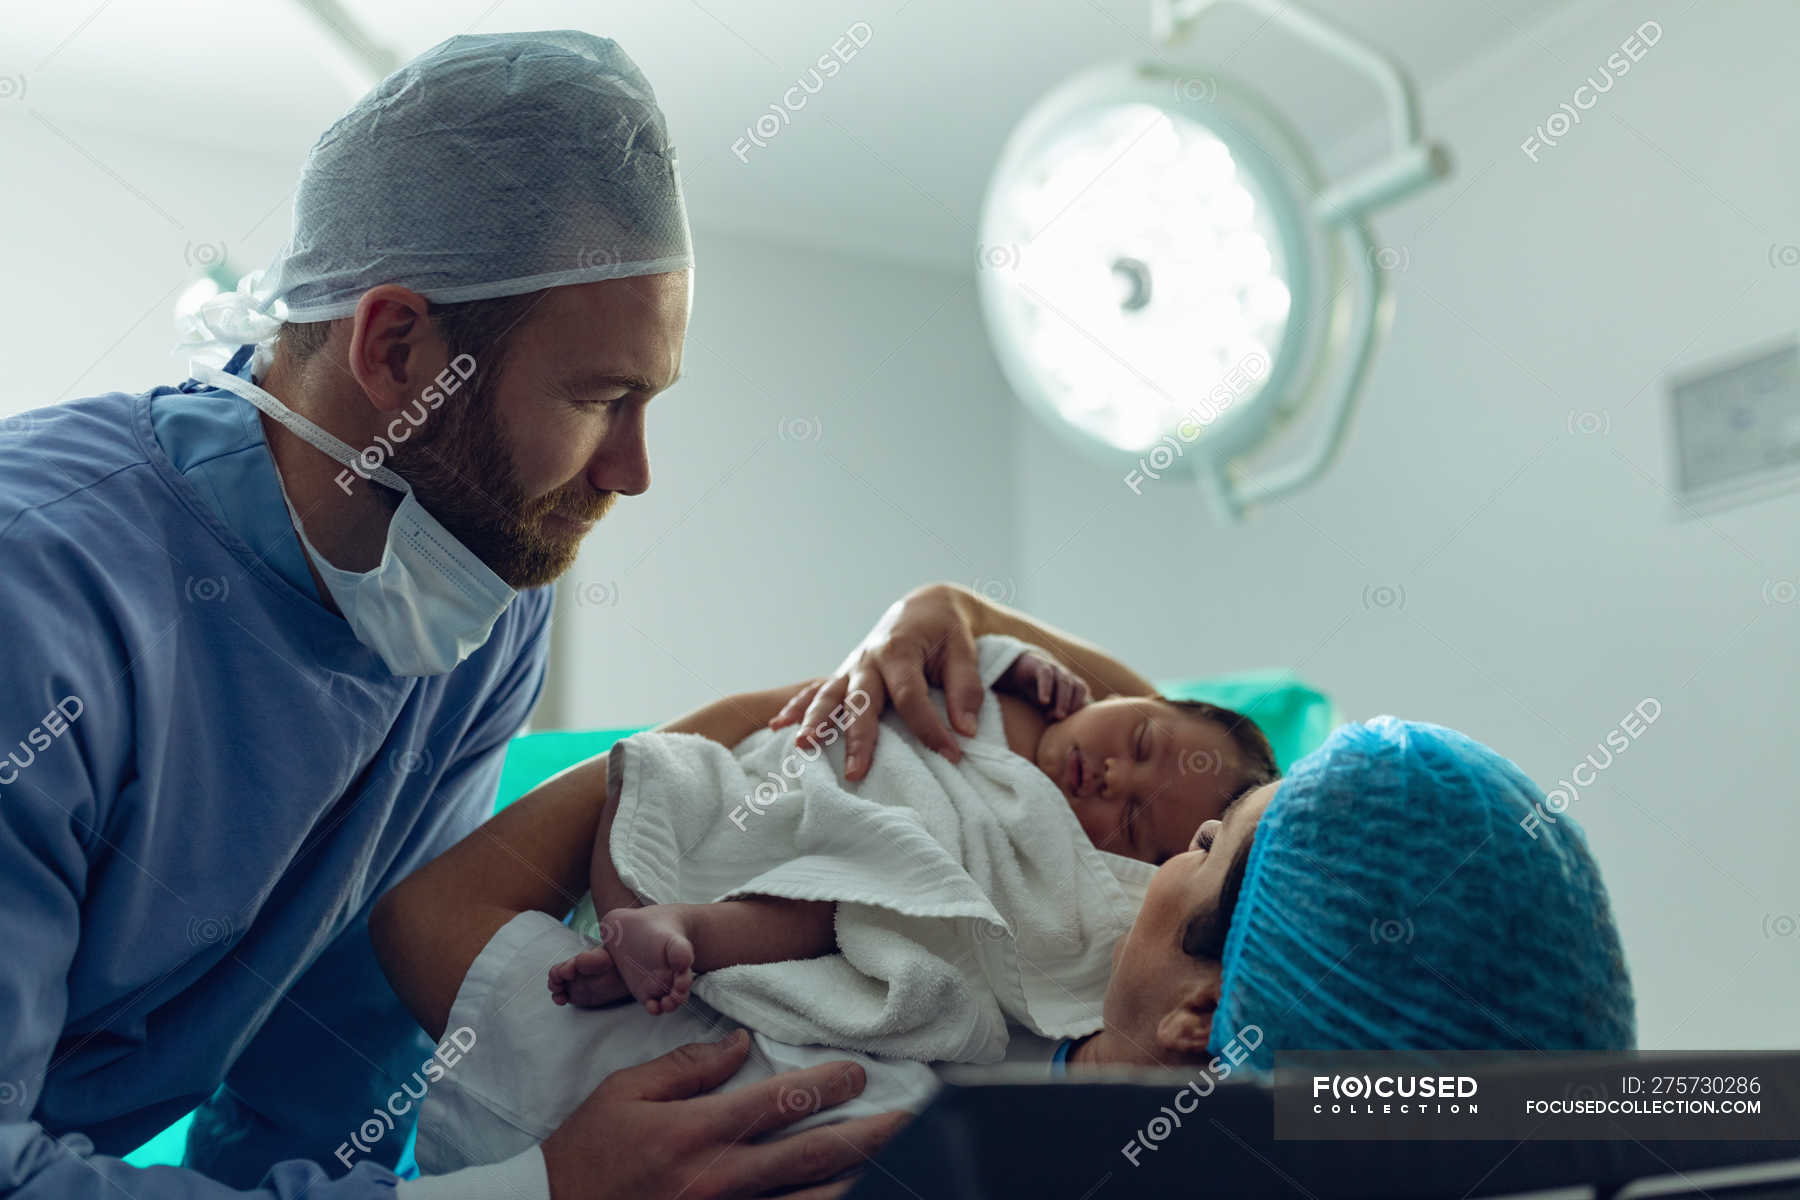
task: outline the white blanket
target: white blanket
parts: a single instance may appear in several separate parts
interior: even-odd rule
[[[843,739],[808,758],[793,748],[793,729],[760,731],[731,749],[692,734],[639,734],[615,745],[608,776],[618,798],[610,849],[622,881],[647,903],[703,903],[751,894],[837,902],[837,953],[812,960],[730,967],[697,976],[694,992],[713,1008],[773,1038],[921,1061],[996,1062],[1005,1055],[1007,1017],[1048,1038],[1079,1036],[1098,1030],[1113,946],[1134,920],[1153,866],[1094,848],[1055,782],[1007,747],[998,700],[989,690],[960,765],[924,747],[894,714],[885,715],[872,769],[861,783],[842,783]],[[981,638],[978,644],[983,685],[989,688],[1026,646],[1011,638]],[[585,902],[575,928],[596,933],[592,902]]]

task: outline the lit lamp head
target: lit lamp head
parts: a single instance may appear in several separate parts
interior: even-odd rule
[[[1134,491],[1169,472],[1196,477],[1221,516],[1232,520],[1244,506],[1293,489],[1322,470],[1334,452],[1386,310],[1361,213],[1445,172],[1441,153],[1397,155],[1416,166],[1398,186],[1392,161],[1380,168],[1383,186],[1328,189],[1300,141],[1267,104],[1236,84],[1167,65],[1107,64],[1077,75],[1040,102],[1011,135],[992,178],[982,217],[979,279],[983,308],[1002,367],[1015,390],[1057,429],[1121,468]],[[1312,455],[1251,480],[1233,463],[1273,440],[1302,410],[1324,413],[1326,443]]]

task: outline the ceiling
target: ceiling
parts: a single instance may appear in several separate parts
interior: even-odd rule
[[[1035,99],[1077,70],[1104,59],[1162,57],[1148,38],[1148,0],[878,0],[850,8],[820,0],[677,0],[628,6],[555,0],[338,0],[371,37],[403,59],[459,32],[575,27],[614,38],[633,56],[657,90],[679,151],[691,218],[695,227],[798,240],[859,253],[941,264],[972,262],[979,207],[989,171],[1010,129]],[[0,0],[6,45],[0,48],[0,95],[10,85],[23,103],[4,105],[0,122],[38,117],[65,132],[96,129],[270,156],[274,170],[296,171],[309,145],[360,90],[346,58],[313,17],[292,0],[93,0],[68,6]],[[1281,102],[1301,129],[1325,141],[1358,127],[1378,113],[1374,90],[1241,7],[1227,3],[1203,21],[1179,58],[1252,82]],[[1560,5],[1559,0],[1335,0],[1321,9],[1394,54],[1422,81],[1439,78]],[[862,47],[761,147],[732,145],[860,19]]]

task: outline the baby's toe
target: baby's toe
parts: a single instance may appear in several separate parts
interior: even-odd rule
[[[685,937],[672,937],[665,947],[664,957],[673,977],[691,969],[694,959],[692,943]]]

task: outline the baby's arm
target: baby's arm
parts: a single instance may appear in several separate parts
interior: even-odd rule
[[[995,680],[992,689],[997,693],[1019,697],[1036,705],[1050,720],[1059,720],[1085,706],[1091,698],[1089,686],[1083,678],[1054,658],[1049,651],[1036,646],[1027,646]]]

